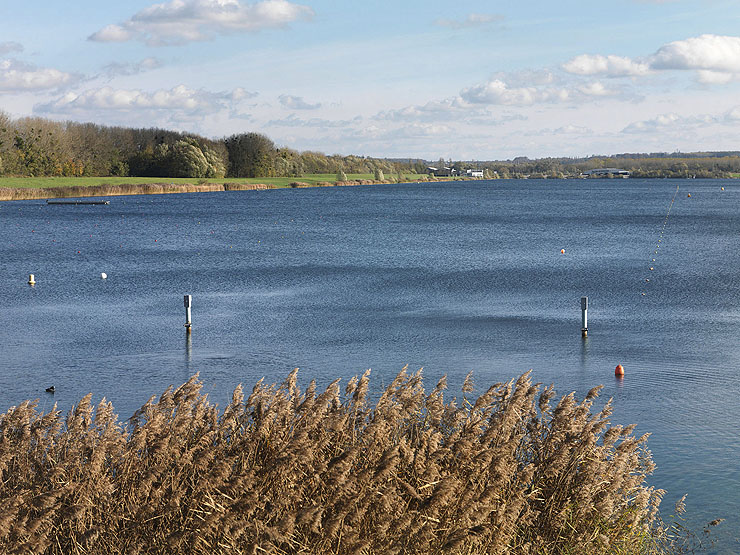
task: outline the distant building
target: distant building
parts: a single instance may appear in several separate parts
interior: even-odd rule
[[[598,169],[594,169],[583,172],[582,176],[590,178],[612,178],[617,177],[622,178],[626,178],[630,177],[630,172],[626,170],[614,168],[600,168]]]
[[[483,170],[475,170],[469,169],[467,170],[466,171],[466,176],[471,177],[477,178],[481,178],[485,175],[484,174]]]
[[[449,177],[457,175],[457,170],[446,166],[440,169],[435,167],[427,167],[427,173],[433,175],[437,177]]]

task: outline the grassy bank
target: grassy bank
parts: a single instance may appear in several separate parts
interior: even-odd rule
[[[70,187],[85,187],[107,185],[123,185],[156,184],[164,183],[181,185],[238,183],[239,184],[265,184],[277,187],[289,187],[292,182],[305,182],[312,185],[336,181],[336,174],[312,174],[300,177],[246,178],[202,179],[186,178],[136,177],[0,177],[0,188],[47,188]],[[348,174],[348,180],[373,180],[373,174]],[[404,174],[402,178],[411,181],[420,177],[414,174]]]
[[[632,427],[609,427],[610,403],[598,413],[591,412],[597,388],[580,403],[570,394],[553,405],[554,391],[533,385],[527,374],[507,384],[497,384],[475,399],[469,379],[458,401],[446,399],[444,380],[425,393],[420,374],[401,373],[371,407],[368,397],[369,372],[349,382],[342,394],[337,380],[321,393],[312,384],[304,393],[297,388],[295,372],[277,387],[258,382],[246,399],[240,386],[223,413],[207,401],[196,378],[144,405],[123,429],[106,400],[93,407],[88,396],[64,418],[57,409],[42,415],[34,403],[25,402],[0,417],[0,551],[24,553],[467,553],[664,553],[664,530],[655,515],[662,494],[644,483],[653,466],[645,437],[633,437]]]

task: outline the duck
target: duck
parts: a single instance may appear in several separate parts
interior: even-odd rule
[[[54,393],[55,391],[55,386],[51,385],[53,386],[47,387],[45,391],[50,393]]]

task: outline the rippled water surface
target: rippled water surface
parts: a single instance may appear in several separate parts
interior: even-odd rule
[[[604,384],[603,398],[614,397],[614,423],[637,423],[639,432],[651,432],[650,445],[658,468],[650,483],[668,491],[663,507],[666,514],[679,496],[688,492],[689,523],[697,529],[713,518],[727,518],[717,535],[717,552],[740,552],[740,383],[740,186],[731,181],[671,180],[501,181],[119,197],[104,206],[51,206],[42,201],[0,202],[0,411],[30,397],[48,410],[55,401],[65,411],[87,393],[112,400],[121,420],[170,384],[180,384],[197,371],[214,401],[222,403],[239,382],[250,387],[259,377],[278,382],[294,367],[301,367],[302,382],[350,377],[372,367],[375,388],[388,383],[403,366],[423,367],[428,386],[447,373],[453,395],[470,369],[480,389],[533,368],[534,379],[582,395],[594,385]],[[193,294],[193,333],[189,341],[184,331],[183,294]],[[580,339],[580,296],[589,296],[589,339]],[[612,370],[618,362],[626,368],[625,379],[616,381]],[[37,278],[34,288],[25,283],[32,272]],[[53,383],[57,392],[52,396],[43,390]]]

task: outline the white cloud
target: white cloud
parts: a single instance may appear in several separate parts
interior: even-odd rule
[[[602,96],[612,96],[616,94],[616,92],[609,89],[601,82],[593,82],[588,84],[578,87],[578,91],[587,96],[597,97]]]
[[[740,79],[740,37],[707,34],[671,42],[662,46],[654,53],[644,58],[636,59],[612,55],[605,56],[584,54],[575,57],[561,66],[566,72],[577,75],[603,75],[609,77],[632,77],[643,76],[653,72],[674,70],[681,71],[696,71],[698,81],[705,84],[723,84]]]
[[[0,56],[3,55],[14,52],[21,52],[25,49],[23,47],[20,43],[14,42],[0,42]]]
[[[70,92],[51,102],[35,106],[34,112],[61,115],[79,115],[117,112],[122,113],[165,113],[186,114],[200,116],[216,113],[224,109],[233,107],[234,102],[241,99],[241,89],[226,93],[217,93],[187,88],[183,84],[168,90],[162,89],[152,92],[133,89],[116,89],[109,87],[88,90],[78,94]]]
[[[221,33],[253,32],[268,28],[282,27],[294,21],[313,18],[314,12],[310,7],[292,3],[285,0],[265,0],[252,4],[245,4],[237,0],[172,0],[166,3],[155,4],[136,13],[128,20],[119,25],[115,24],[108,25],[90,36],[89,40],[103,42],[120,42],[136,39],[158,46],[178,44],[195,41],[208,40]]]
[[[373,116],[372,119],[377,121],[398,122],[402,123],[411,122],[431,123],[452,122],[471,124],[500,125],[512,121],[520,121],[528,119],[520,114],[512,114],[494,115],[486,106],[471,104],[463,100],[460,95],[439,101],[431,101],[423,105],[410,105],[402,108],[382,111]]]
[[[312,110],[317,109],[321,107],[321,103],[308,103],[301,97],[294,96],[290,95],[280,95],[279,98],[280,103],[286,108],[296,110]]]
[[[458,29],[474,27],[486,25],[492,23],[503,21],[504,17],[503,15],[493,14],[486,14],[470,13],[464,20],[442,19],[438,19],[435,23],[440,26]]]
[[[659,129],[670,127],[681,121],[681,117],[675,113],[670,113],[666,114],[662,114],[650,120],[640,121],[632,123],[623,129],[623,133],[644,133],[653,132]]]
[[[100,42],[124,42],[132,39],[135,36],[133,32],[119,25],[110,24],[88,37],[89,40]]]
[[[459,97],[454,97],[438,101],[431,101],[423,105],[408,106],[403,108],[383,111],[375,115],[374,119],[378,120],[406,122],[407,121],[430,121],[453,120],[463,117],[467,118],[475,116],[488,116],[488,112],[483,109],[473,107],[464,101]]]
[[[566,72],[578,75],[595,75],[599,74],[611,77],[637,76],[647,74],[649,70],[649,65],[644,62],[636,61],[626,57],[611,55],[607,56],[582,54],[566,62],[562,67]]]
[[[79,79],[79,76],[51,68],[41,68],[12,59],[0,60],[0,92],[14,92],[53,89],[70,84]]]
[[[688,70],[693,69],[729,73],[740,73],[740,37],[705,34],[700,36],[678,41],[675,41],[661,47],[651,58],[651,67],[655,69],[667,69]]]
[[[717,126],[727,126],[734,129],[740,121],[740,106],[736,106],[729,110],[718,114],[699,114],[684,116],[674,112],[659,115],[650,119],[634,122],[624,128],[621,132],[634,134],[641,133],[658,133],[665,134],[669,132],[676,134],[684,134],[702,128],[712,127],[712,134],[718,133]]]
[[[244,88],[238,87],[231,92],[231,98],[234,102],[238,102],[242,100],[250,99],[258,96],[258,93],[245,90]]]
[[[506,105],[524,106],[543,103],[563,102],[569,100],[570,94],[565,88],[545,87],[511,87],[505,82],[499,79],[494,79],[489,82],[464,89],[459,95],[466,101],[475,104],[483,104]]]
[[[668,130],[682,130],[706,126],[723,122],[723,120],[728,120],[728,115],[720,117],[713,115],[705,115],[682,116],[676,113],[661,114],[652,119],[640,121],[632,123],[623,129],[622,133],[647,133],[662,132]]]
[[[738,74],[719,72],[708,70],[697,70],[697,78],[700,83],[712,85],[713,84],[726,84],[738,78]]]

